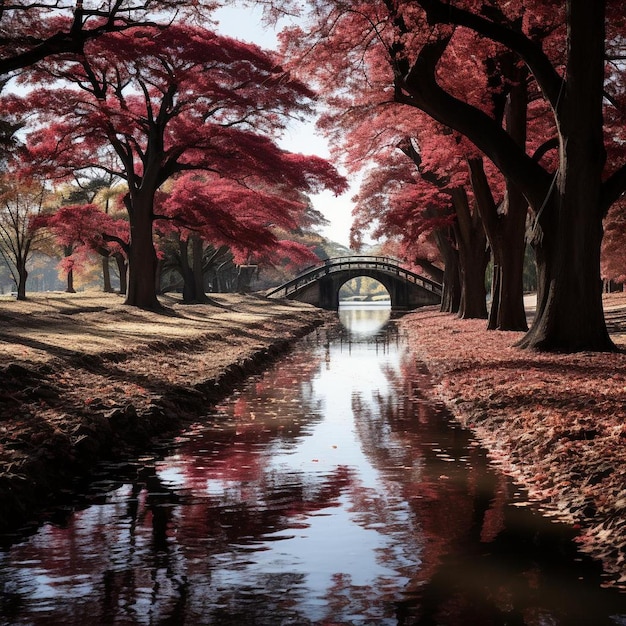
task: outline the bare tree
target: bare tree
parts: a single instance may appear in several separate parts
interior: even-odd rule
[[[26,300],[26,283],[28,276],[27,266],[31,253],[37,250],[45,236],[42,232],[33,227],[33,219],[41,214],[45,207],[47,192],[41,182],[34,180],[24,181],[5,177],[0,183],[0,254],[8,266],[17,289],[17,300]]]

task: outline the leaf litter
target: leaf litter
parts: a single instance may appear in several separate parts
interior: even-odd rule
[[[433,394],[447,405],[460,423],[472,430],[489,452],[492,462],[526,489],[531,500],[545,515],[574,525],[580,532],[578,539],[581,549],[600,560],[611,584],[626,587],[626,352],[608,353],[548,354],[519,349],[513,346],[524,333],[487,331],[485,320],[462,320],[429,307],[404,316],[400,322],[418,359],[425,363],[435,379]],[[605,311],[612,338],[620,350],[626,350],[626,294],[605,294]]]

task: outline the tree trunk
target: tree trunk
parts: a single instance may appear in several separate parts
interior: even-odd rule
[[[437,229],[434,233],[437,246],[444,262],[444,272],[442,290],[441,312],[454,313],[458,313],[460,309],[461,295],[461,283],[458,251],[452,245],[448,233]]]
[[[153,225],[152,212],[153,196],[147,193],[144,195],[136,194],[129,209],[130,223],[130,242],[128,258],[128,268],[129,274],[128,291],[125,303],[142,309],[156,311],[163,309],[157,298],[155,286],[155,280],[157,265],[157,257],[153,242],[152,229]]]
[[[485,272],[490,258],[484,229],[477,211],[471,212],[466,191],[462,188],[454,188],[451,193],[457,218],[454,228],[458,250],[461,284],[461,296],[458,316],[463,319],[487,319]]]
[[[482,158],[470,158],[468,162],[477,205],[491,250],[493,262],[492,295],[488,324],[488,330],[527,331],[528,327],[524,306],[523,269],[525,246],[526,220],[528,212],[528,203],[521,190],[507,177],[505,197],[500,207],[495,203],[485,172]],[[528,97],[527,89],[528,69],[513,62],[511,54],[501,56],[503,70],[511,85],[503,109],[505,126],[512,139],[524,150],[526,145]]]
[[[460,310],[461,300],[461,288],[460,269],[458,259],[458,255],[454,253],[452,262],[446,264],[442,289],[442,298],[440,310],[443,312],[458,314]]]
[[[195,293],[196,301],[200,303],[207,303],[209,300],[205,293],[204,284],[204,251],[203,242],[200,236],[196,233],[191,235],[192,253],[192,269]]]
[[[28,276],[28,272],[26,268],[25,262],[20,262],[17,266],[18,281],[17,288],[17,294],[16,299],[22,301],[26,300],[26,284]]]
[[[526,243],[526,225],[528,213],[528,202],[519,188],[510,178],[506,178],[506,193],[502,210],[495,213],[495,229],[491,232],[485,220],[483,220],[492,251],[494,262],[494,276],[492,294],[492,305],[489,319],[488,328],[509,331],[527,331],[528,327],[524,303],[523,274]],[[507,72],[511,77],[512,86],[505,107],[505,119],[506,127],[511,136],[522,149],[526,149],[528,115],[527,68],[516,63],[507,65]]]
[[[606,329],[602,303],[602,284],[600,274],[600,248],[602,236],[601,222],[593,217],[583,199],[570,198],[568,193],[558,194],[556,201],[567,216],[553,233],[544,232],[543,242],[536,246],[538,277],[537,310],[533,326],[518,345],[522,347],[543,350],[570,352],[587,350],[610,351],[616,349]],[[580,178],[585,178],[583,171]]]
[[[73,271],[71,268],[67,273],[66,288],[66,292],[69,293],[76,293],[74,286],[74,276]]]
[[[111,278],[109,262],[109,256],[103,256],[102,259],[103,291],[106,293],[112,293],[113,291],[111,282]]]
[[[600,252],[602,237],[602,175],[606,158],[603,140],[602,106],[604,74],[605,7],[602,1],[569,0],[568,4],[569,52],[565,89],[559,107],[560,161],[556,185],[543,210],[538,212],[535,243],[539,279],[537,311],[533,326],[520,343],[521,347],[543,350],[570,352],[587,350],[600,351],[616,350],[607,330],[603,312],[600,267]]]
[[[525,227],[527,207],[527,201],[522,197],[514,199],[509,194],[508,199],[509,207],[512,200],[522,204],[516,212],[517,224],[513,215],[502,225],[504,232],[503,236],[495,236],[491,239],[491,243],[494,265],[492,287],[492,302],[489,319],[488,328],[509,331],[524,331],[528,330],[524,301],[523,278],[525,247]]]
[[[459,251],[461,282],[461,297],[458,315],[461,319],[487,319],[488,315],[486,301],[485,273],[489,260],[489,252],[484,248],[467,248]]]
[[[66,279],[66,293],[75,293],[74,284],[74,278],[73,271],[70,265],[70,269],[68,269]],[[73,245],[64,245],[63,248],[64,257],[67,258],[71,256],[73,252]]]
[[[119,279],[119,293],[126,296],[128,284],[127,277],[127,271],[128,271],[126,259],[122,253],[118,252],[113,254],[118,269]]]
[[[197,303],[194,276],[189,260],[189,239],[179,239],[179,255],[180,259],[181,273],[183,280],[183,303],[188,304],[193,304]]]
[[[523,273],[524,243],[512,249],[502,246],[498,239],[496,243],[497,252],[494,250],[494,261],[492,287],[492,302],[489,316],[488,329],[515,331],[527,331],[528,327],[523,296],[523,290],[520,295],[520,284],[523,284]]]
[[[524,331],[528,330],[523,298],[523,272],[527,207],[527,201],[517,188],[508,181],[505,199],[501,207],[497,206],[492,195],[481,158],[473,158],[468,160],[473,188],[477,206],[491,250],[493,259],[492,297],[488,325],[489,329]]]

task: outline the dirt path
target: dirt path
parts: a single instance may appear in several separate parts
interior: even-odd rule
[[[412,313],[402,318],[401,323],[408,333],[412,347],[419,359],[426,363],[435,381],[434,396],[444,401],[462,424],[472,429],[490,452],[492,460],[528,490],[530,497],[549,516],[566,521],[579,527],[581,548],[601,560],[612,584],[626,587],[626,353],[602,354],[587,352],[570,355],[539,354],[512,347],[522,333],[487,331],[483,320],[460,320],[431,308]],[[605,312],[610,333],[617,345],[626,351],[626,294],[605,295]],[[533,302],[528,302],[531,317]]]
[[[208,406],[229,392],[249,374],[261,369],[299,337],[335,315],[297,302],[278,302],[252,296],[216,295],[210,305],[182,305],[174,298],[164,298],[168,313],[159,315],[124,306],[120,297],[112,294],[59,294],[33,295],[29,302],[0,301],[0,504],[0,531],[37,523],[40,512],[77,476],[86,474],[98,460],[144,448],[157,438],[176,432],[192,417],[202,413]]]

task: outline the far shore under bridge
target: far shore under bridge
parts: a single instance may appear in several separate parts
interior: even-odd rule
[[[410,310],[425,306],[441,303],[442,286],[438,283],[402,267],[396,259],[379,256],[351,256],[331,258],[316,266],[309,268],[291,280],[267,293],[267,297],[292,299],[311,304],[324,309],[337,310],[339,306],[339,290],[350,279],[365,276],[375,279],[386,288],[390,296],[392,310]]]

